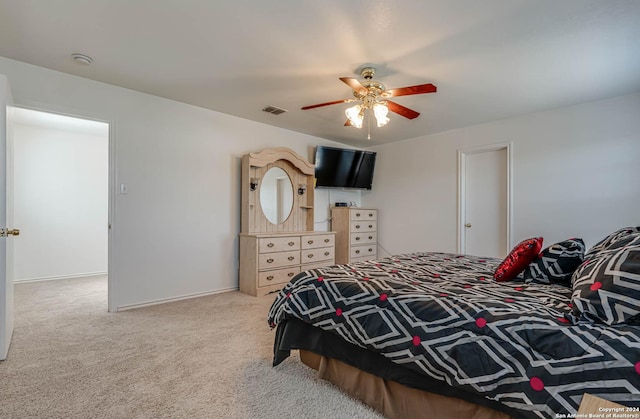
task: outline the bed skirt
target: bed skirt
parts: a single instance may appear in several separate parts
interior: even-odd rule
[[[332,383],[351,396],[360,400],[374,409],[382,413],[387,417],[400,419],[409,418],[436,419],[510,419],[509,415],[495,410],[459,399],[440,395],[408,387],[390,380],[386,380],[346,364],[338,360],[319,355],[307,350],[300,350],[300,359],[306,365],[318,371],[318,376]]]
[[[277,365],[289,356],[292,349],[300,350],[301,358],[305,364],[319,371],[320,376],[335,384],[349,394],[359,399],[391,418],[402,418],[419,417],[439,419],[449,418],[498,419],[519,418],[518,413],[501,404],[478,395],[448,386],[447,384],[423,375],[394,363],[380,355],[344,341],[338,336],[314,327],[296,319],[290,319],[278,325],[274,346],[274,365]],[[342,371],[349,371],[343,378]]]

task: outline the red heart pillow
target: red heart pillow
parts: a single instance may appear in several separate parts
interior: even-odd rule
[[[524,240],[517,244],[500,264],[497,268],[494,274],[494,278],[500,282],[509,281],[516,277],[520,273],[537,257],[541,250],[543,239],[542,237],[537,237]]]

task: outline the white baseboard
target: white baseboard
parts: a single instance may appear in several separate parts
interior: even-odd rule
[[[109,273],[105,271],[103,272],[93,272],[68,275],[53,276],[43,277],[30,278],[14,279],[14,284],[18,283],[22,283],[35,282],[57,280],[82,278],[98,276],[103,276]]]
[[[117,307],[115,311],[124,311],[139,308],[162,304],[172,302],[201,297],[212,295],[219,294],[232,291],[236,291],[240,288],[236,287],[230,288],[210,291],[199,293],[189,294],[165,299],[155,300],[143,303],[121,306]]]

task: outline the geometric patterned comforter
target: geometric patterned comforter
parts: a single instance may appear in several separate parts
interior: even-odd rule
[[[306,323],[338,335],[348,342],[381,354],[390,360],[433,378],[499,402],[519,412],[525,417],[553,418],[576,413],[583,393],[588,392],[628,406],[640,406],[640,326],[627,324],[612,326],[588,323],[573,324],[566,315],[570,310],[571,289],[563,286],[493,281],[493,273],[501,260],[441,253],[413,253],[375,260],[315,269],[298,274],[279,293],[269,312],[268,323],[272,327],[289,318],[298,318]]]

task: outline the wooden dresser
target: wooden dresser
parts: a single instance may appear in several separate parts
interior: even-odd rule
[[[377,209],[368,209],[348,207],[333,207],[331,213],[331,222],[332,230],[336,232],[336,264],[344,264],[364,260],[376,259],[377,255]]]
[[[275,148],[242,156],[242,197],[241,232],[239,236],[239,291],[255,296],[261,296],[281,289],[293,276],[304,270],[335,264],[335,233],[329,232],[314,231],[314,166],[289,148]]]
[[[335,232],[304,232],[303,233],[261,234],[240,235],[240,250],[243,257],[240,267],[240,291],[255,296],[263,295],[281,289],[295,274],[308,269],[334,264],[335,258]]]

